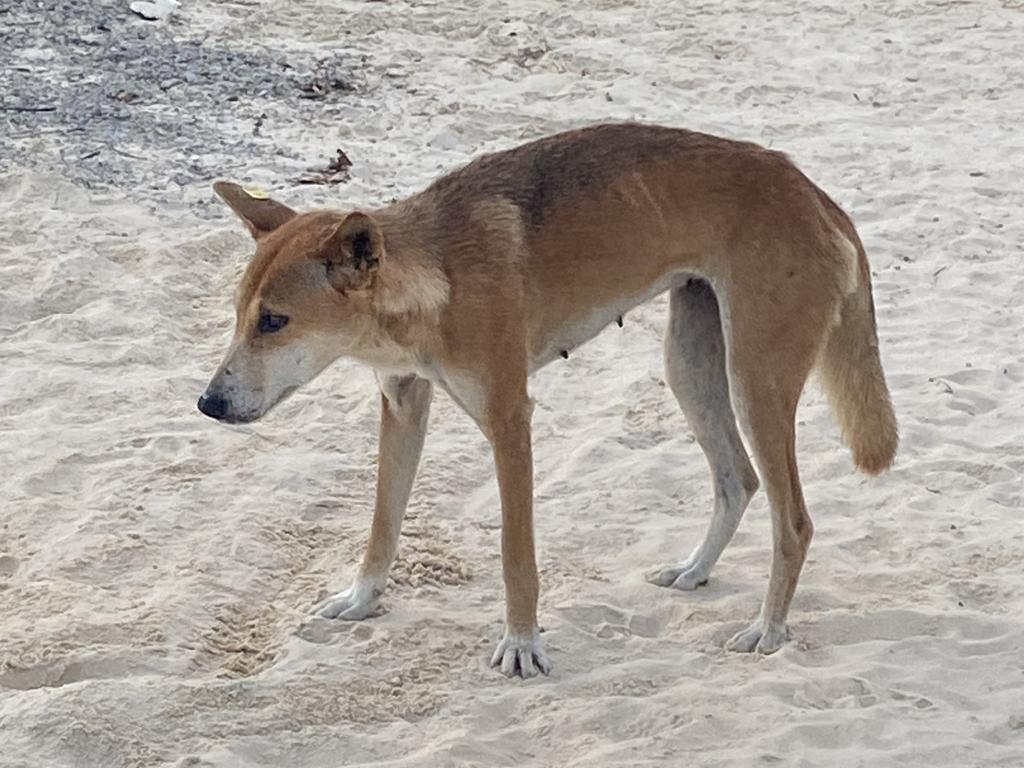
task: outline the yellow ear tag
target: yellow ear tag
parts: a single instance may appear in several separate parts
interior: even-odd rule
[[[243,187],[243,191],[251,198],[259,200],[265,200],[269,198],[268,193],[260,187],[256,186]]]

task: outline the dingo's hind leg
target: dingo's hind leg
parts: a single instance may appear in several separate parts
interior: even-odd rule
[[[786,619],[814,530],[804,500],[796,460],[796,412],[801,392],[825,337],[829,319],[835,316],[836,295],[822,288],[822,281],[812,271],[778,270],[779,282],[743,275],[726,288],[724,305],[729,380],[733,404],[756,464],[768,498],[772,518],[773,550],[768,588],[757,621],[731,639],[726,648],[743,652],[773,653],[789,639]]]
[[[726,353],[718,302],[710,285],[703,280],[691,279],[686,285],[673,289],[670,296],[670,319],[665,341],[667,379],[709,463],[714,491],[714,506],[711,521],[704,539],[687,558],[678,564],[657,570],[648,577],[652,583],[689,591],[707,582],[712,569],[733,536],[749,501],[758,488],[758,480],[740,437],[731,403],[726,368]]]

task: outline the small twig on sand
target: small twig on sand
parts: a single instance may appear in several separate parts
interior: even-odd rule
[[[23,106],[16,105],[14,106],[0,105],[0,110],[4,111],[25,112],[50,112],[58,110],[56,106],[43,106],[39,107]]]
[[[139,160],[144,160],[147,158],[136,155],[130,153],[116,148],[117,147],[110,147],[115,153],[132,159]]]

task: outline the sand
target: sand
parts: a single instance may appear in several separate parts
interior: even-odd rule
[[[65,73],[77,66],[110,99],[123,89],[116,72],[146,80],[140,64],[71,63],[29,22],[41,16],[28,2],[1,13],[12,61],[2,104],[39,104],[48,93],[56,109],[39,113],[0,111],[0,766],[1024,766],[1024,11],[1019,3],[433,3],[187,1],[166,22],[143,22],[122,4],[70,6],[120,35],[132,60],[164,73],[184,50],[198,63],[194,103],[148,84],[113,113],[81,111],[86,86],[68,88]],[[657,588],[643,574],[686,554],[702,534],[711,510],[709,473],[662,376],[663,299],[630,314],[566,361],[535,378],[537,533],[542,574],[541,622],[555,671],[550,678],[510,682],[487,666],[502,627],[498,505],[489,449],[470,421],[442,394],[437,401],[399,557],[380,617],[347,624],[307,616],[327,592],[347,587],[366,539],[373,489],[378,396],[371,371],[342,361],[261,423],[226,429],[195,411],[194,402],[218,362],[232,328],[231,295],[251,242],[208,187],[213,177],[260,183],[294,206],[377,204],[411,192],[478,153],[596,120],[641,119],[752,139],[788,152],[853,215],[873,265],[882,352],[904,438],[896,468],[879,479],[856,475],[821,393],[812,385],[800,409],[800,464],[816,534],[790,617],[794,640],[770,658],[726,653],[722,643],[754,617],[767,582],[771,535],[765,500],[758,495],[707,586],[692,594]],[[295,184],[342,148],[352,160],[351,179],[335,186]]]

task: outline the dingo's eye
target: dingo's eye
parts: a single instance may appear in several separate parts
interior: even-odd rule
[[[282,329],[288,323],[289,317],[282,315],[278,315],[265,312],[260,315],[258,329],[260,333],[273,333]]]

